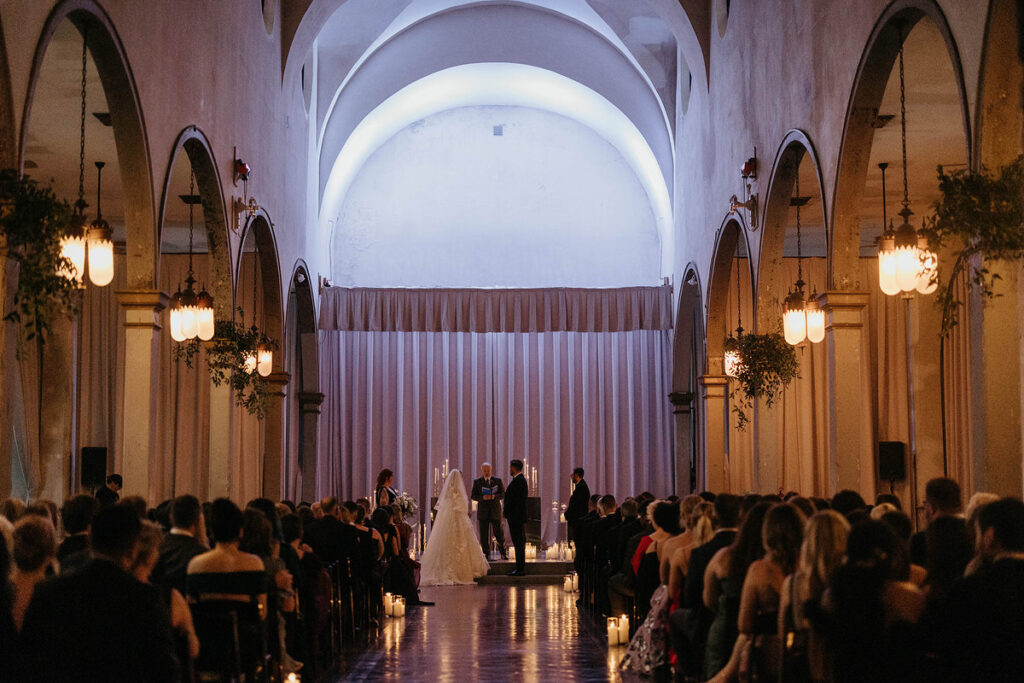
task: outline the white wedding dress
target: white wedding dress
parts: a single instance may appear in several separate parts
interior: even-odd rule
[[[469,503],[461,473],[452,469],[438,498],[436,517],[421,560],[421,586],[472,584],[475,578],[487,574],[489,565],[469,517]]]

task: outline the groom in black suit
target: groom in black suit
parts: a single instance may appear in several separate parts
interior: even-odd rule
[[[525,524],[527,516],[527,509],[528,487],[525,478],[522,473],[524,464],[518,459],[513,459],[510,464],[511,480],[505,492],[504,516],[507,520],[510,534],[516,554],[516,569],[508,574],[512,576],[520,576],[525,575]]]
[[[478,520],[481,545],[485,556],[489,556],[490,532],[492,527],[502,558],[506,558],[506,550],[504,546],[504,535],[502,526],[501,500],[504,495],[504,488],[500,478],[492,477],[492,469],[490,463],[484,463],[481,467],[482,476],[473,482],[471,499],[478,502],[477,516]]]

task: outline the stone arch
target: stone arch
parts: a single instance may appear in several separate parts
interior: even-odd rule
[[[180,151],[184,151],[195,174],[197,190],[201,198],[207,242],[209,264],[208,268],[209,278],[207,289],[214,297],[215,311],[218,319],[230,319],[233,315],[232,267],[227,219],[221,181],[211,145],[202,130],[193,125],[184,129],[175,140],[166,172],[159,211],[160,219],[160,232],[162,236],[171,187],[173,170]]]
[[[248,220],[242,232],[235,264],[235,291],[239,292],[242,285],[240,281],[242,258],[247,240],[251,233],[255,245],[262,281],[264,321],[264,332],[278,343],[278,349],[273,356],[272,372],[268,380],[276,389],[270,397],[262,427],[264,431],[264,451],[262,461],[262,494],[276,500],[281,498],[284,454],[283,409],[284,389],[289,380],[283,365],[284,336],[282,292],[278,249],[271,219],[265,210],[261,208],[258,214]]]
[[[900,46],[900,27],[907,33],[921,20],[926,19],[934,24],[943,38],[953,68],[961,106],[967,159],[973,160],[968,103],[959,52],[945,16],[935,0],[897,0],[888,6],[877,21],[860,60],[846,114],[832,201],[832,220],[829,235],[829,289],[848,290],[856,288],[860,233],[859,213],[867,174],[874,133],[872,123],[881,101]]]
[[[784,295],[789,283],[783,281],[782,257],[790,208],[790,198],[793,193],[799,167],[806,156],[811,162],[817,182],[817,190],[821,199],[821,215],[827,239],[828,233],[828,215],[824,200],[824,185],[820,162],[814,146],[804,131],[793,129],[788,132],[780,144],[775,157],[767,190],[763,224],[758,257],[757,295],[755,311],[757,331],[763,333],[772,330],[777,322],[777,305]]]
[[[738,247],[742,245],[747,251],[751,282],[755,282],[749,244],[745,223],[739,215],[728,214],[724,219],[716,235],[716,241],[712,258],[707,290],[706,355],[706,373],[710,375],[724,375],[723,358],[723,338],[718,332],[725,330],[728,304],[728,297],[731,284],[731,265]]]
[[[703,367],[704,336],[700,279],[696,265],[691,262],[686,268],[683,275],[674,327],[673,346],[673,377],[671,401],[675,418],[676,482],[687,483],[682,487],[691,492],[697,489],[698,482],[706,480],[703,459],[697,456],[701,451],[697,394],[699,378]]]
[[[34,55],[21,124],[18,165],[23,169],[34,94],[47,49],[59,24],[66,19],[88,38],[89,51],[97,69],[108,104],[121,174],[125,223],[127,232],[126,255],[127,288],[135,290],[151,290],[155,288],[156,263],[159,250],[156,226],[156,210],[148,141],[137,88],[123,44],[107,13],[93,0],[64,0],[55,7],[46,21]]]
[[[286,324],[295,364],[295,373],[291,379],[293,388],[287,411],[297,411],[297,415],[288,421],[289,428],[297,431],[289,440],[289,452],[295,446],[295,453],[289,453],[286,462],[285,481],[286,493],[292,496],[298,495],[300,500],[314,500],[316,493],[319,408],[323,398],[320,388],[317,314],[308,267],[301,258],[292,269],[286,311]]]

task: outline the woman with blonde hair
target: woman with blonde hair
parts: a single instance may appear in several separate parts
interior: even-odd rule
[[[825,664],[823,643],[816,638],[804,613],[804,607],[810,601],[820,600],[836,569],[842,564],[845,554],[850,525],[842,515],[829,509],[815,514],[807,523],[797,567],[794,573],[785,579],[780,592],[779,631],[783,645],[782,669],[778,680],[793,681],[825,681],[827,672]]]

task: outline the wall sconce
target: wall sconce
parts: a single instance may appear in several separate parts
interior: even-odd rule
[[[755,147],[753,156],[746,161],[741,167],[741,177],[744,190],[744,199],[742,203],[735,194],[730,197],[730,206],[729,213],[734,214],[741,209],[748,211],[748,224],[751,230],[757,230],[758,204],[757,193],[753,191],[753,184],[757,178],[757,160]]]
[[[240,235],[245,221],[254,218],[259,212],[261,207],[253,196],[248,195],[247,184],[251,168],[246,162],[237,156],[237,148],[234,148],[233,175],[233,183],[236,187],[240,180],[243,185],[242,197],[233,197],[231,203],[234,216],[232,230],[236,235]]]

